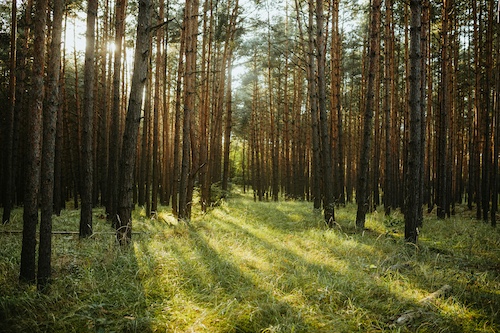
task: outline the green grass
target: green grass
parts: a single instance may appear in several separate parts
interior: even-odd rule
[[[238,192],[205,215],[195,209],[191,224],[177,223],[166,207],[156,219],[146,219],[140,208],[134,212],[134,233],[132,246],[127,250],[118,246],[107,222],[98,218],[102,211],[95,210],[95,236],[79,241],[77,235],[53,235],[53,280],[50,289],[41,294],[35,287],[18,283],[21,235],[4,231],[21,229],[22,211],[16,210],[11,224],[0,228],[0,332],[352,332],[495,332],[500,330],[500,242],[499,231],[473,219],[472,214],[464,211],[450,219],[440,221],[431,216],[426,216],[418,247],[405,245],[403,239],[404,217],[396,211],[390,218],[378,211],[368,215],[366,232],[355,232],[355,205],[336,209],[337,224],[331,230],[325,226],[319,213],[314,211],[311,203],[294,201],[284,202],[253,202],[250,196]],[[54,219],[54,230],[78,230],[79,211],[71,210]],[[419,301],[446,284],[453,288],[450,293],[425,305]],[[419,314],[407,324],[399,326],[394,321],[408,311]]]

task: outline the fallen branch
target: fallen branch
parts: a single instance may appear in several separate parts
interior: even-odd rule
[[[449,285],[445,285],[441,287],[441,288],[434,292],[429,295],[420,301],[421,304],[425,305],[430,303],[434,300],[441,297],[446,295],[447,293],[451,291],[452,287]]]
[[[421,300],[419,301],[420,307],[415,310],[411,310],[407,311],[400,316],[394,321],[394,325],[401,326],[408,324],[418,318],[421,317],[424,311],[423,307],[430,305],[435,299],[445,296],[453,288],[449,285],[445,285],[436,291],[430,294]]]

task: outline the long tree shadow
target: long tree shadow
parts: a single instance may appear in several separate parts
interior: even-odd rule
[[[117,246],[113,235],[105,234],[96,234],[89,239],[79,240],[77,235],[55,234],[53,238],[53,271],[51,284],[43,293],[30,286],[17,283],[17,273],[9,274],[11,286],[0,285],[0,332],[151,332],[151,319],[148,314],[144,290],[140,279],[137,274],[140,268],[133,249],[124,249]],[[3,244],[9,243],[14,235],[0,235]],[[65,211],[60,219],[69,219],[72,211]],[[56,226],[60,232],[62,224],[56,219]],[[13,271],[18,272],[18,263],[11,266]],[[4,251],[10,247],[3,247]]]
[[[264,229],[268,227],[268,222],[260,220],[257,222],[253,221],[244,225],[238,224],[227,218],[224,223],[247,237],[252,237],[271,253],[277,251],[286,267],[285,271],[293,271],[302,276],[297,280],[314,279],[321,281],[321,274],[311,274],[311,272],[320,272],[329,277],[323,281],[334,285],[323,287],[323,293],[319,295],[313,291],[307,296],[312,300],[324,300],[328,295],[328,299],[331,303],[333,298],[337,303],[334,308],[345,308],[353,305],[378,321],[386,322],[389,327],[396,314],[393,309],[399,309],[403,311],[422,307],[417,301],[389,289],[383,281],[385,272],[375,265],[356,262],[356,258],[344,249],[339,251],[340,246],[325,242],[320,251],[328,252],[324,258],[329,258],[342,263],[333,267],[326,262],[313,262],[308,258],[308,254],[317,251],[302,241],[302,231],[295,232],[286,226],[282,231],[282,239],[274,240],[267,235]],[[372,240],[363,245],[363,238],[359,239],[350,237],[349,243],[353,244],[357,253],[364,258],[373,256],[377,265],[381,261],[375,257],[384,257],[380,253],[375,255]],[[449,318],[444,314],[435,312],[431,315],[436,319],[437,325],[444,324],[451,329],[460,329],[459,325],[454,322],[453,318]],[[357,295],[362,290],[372,298],[381,301],[367,304],[363,304],[356,301]],[[332,276],[339,276],[339,280],[345,281],[345,276],[360,277],[359,271],[365,271],[361,279],[352,281],[348,284],[344,283],[336,284]],[[375,232],[370,237],[377,237],[384,236]],[[272,223],[272,228],[276,229],[278,224]],[[295,243],[294,246],[287,246],[291,243]],[[291,230],[293,235],[287,235]],[[285,237],[285,245],[282,244]],[[304,269],[296,269],[297,266]],[[224,228],[221,222],[220,227]],[[435,290],[431,289],[429,293]]]
[[[226,299],[234,299],[240,307],[251,307],[250,311],[246,311],[243,315],[231,318],[231,326],[226,332],[262,332],[267,330],[278,329],[283,332],[289,331],[304,332],[310,332],[315,329],[302,318],[300,311],[287,302],[276,297],[273,290],[266,289],[248,274],[242,271],[238,265],[228,259],[210,245],[208,240],[194,228],[190,228],[189,235],[193,243],[194,251],[198,253],[199,257],[203,262],[204,273],[200,274],[199,267],[185,266],[187,274],[191,277],[195,276],[196,289],[201,299],[208,293],[216,292],[222,294]],[[219,304],[211,304],[217,308]],[[190,260],[184,260],[186,264]]]

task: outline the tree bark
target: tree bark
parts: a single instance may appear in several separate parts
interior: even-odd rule
[[[4,140],[5,149],[3,181],[3,208],[2,223],[5,224],[10,221],[14,188],[15,183],[14,178],[15,173],[13,168],[14,144],[14,126],[16,99],[16,62],[17,50],[16,46],[17,42],[17,0],[12,0],[11,13],[11,33],[10,38],[9,89],[9,105],[6,118]]]
[[[383,201],[385,213],[386,215],[390,215],[393,204],[393,180],[392,145],[392,126],[391,122],[392,118],[392,109],[394,96],[394,35],[392,6],[393,8],[392,0],[386,0],[385,4],[386,8],[385,33],[385,44],[384,71],[385,75],[384,90],[384,101],[383,99],[384,109],[385,139],[385,158],[383,196]]]
[[[150,40],[149,36],[150,30],[151,8],[150,0],[139,0],[139,8],[136,43],[134,58],[134,67],[130,92],[130,96],[124,130],[122,152],[120,160],[120,166],[119,183],[120,185],[117,212],[118,220],[116,231],[118,240],[121,245],[127,245],[131,242],[132,226],[133,196],[135,157],[138,137],[138,133],[141,116],[141,111],[143,103],[143,96],[145,85],[147,79],[148,63],[150,51]]]
[[[366,214],[368,210],[369,202],[368,203],[369,195],[368,185],[369,171],[369,163],[373,130],[373,120],[375,96],[375,81],[377,76],[379,64],[379,38],[380,14],[381,0],[373,0],[371,10],[370,36],[368,53],[369,57],[368,80],[367,84],[366,99],[364,110],[363,131],[362,145],[359,166],[358,181],[356,193],[357,203],[356,227],[364,230]]]
[[[333,181],[332,158],[326,106],[326,76],[325,72],[326,62],[326,42],[324,29],[324,23],[323,0],[317,0],[316,5],[316,40],[317,62],[318,69],[317,76],[318,102],[321,144],[322,182],[322,197],[324,214],[324,218],[327,225],[332,226],[335,219],[334,214],[334,195],[333,191],[334,187]]]
[[[31,283],[35,282],[35,259],[36,237],[36,226],[38,222],[38,197],[40,186],[41,143],[42,129],[42,116],[44,92],[44,69],[46,48],[45,41],[48,0],[38,0],[35,5],[34,26],[34,47],[32,85],[30,113],[28,117],[28,133],[30,133],[26,158],[27,167],[23,218],[23,233],[20,270],[20,280]]]
[[[92,199],[93,181],[93,135],[94,101],[95,60],[95,30],[98,4],[97,0],[88,0],[87,17],[86,46],[84,76],[84,108],[82,118],[82,146],[81,154],[82,158],[81,162],[82,166],[81,195],[81,208],[79,236],[84,239],[92,234],[92,209],[93,203]]]
[[[449,206],[450,200],[448,196],[448,184],[450,180],[448,178],[448,138],[448,118],[450,105],[449,94],[449,89],[450,85],[449,78],[449,29],[448,25],[449,21],[449,14],[452,8],[452,0],[446,0],[443,2],[442,39],[442,70],[441,99],[440,108],[438,116],[437,141],[437,159],[436,181],[437,185],[436,190],[437,217],[442,219],[445,218],[449,211]]]
[[[196,60],[197,56],[196,52],[197,46],[198,22],[198,10],[199,4],[198,0],[186,0],[186,9],[185,18],[187,21],[185,34],[186,42],[185,57],[186,61],[185,74],[185,82],[183,131],[182,156],[180,184],[179,185],[179,219],[184,220],[189,220],[191,211],[191,203],[189,199],[189,177],[192,176],[191,149],[191,126],[192,121],[191,117],[194,113],[196,93]]]
[[[47,104],[44,109],[43,120],[43,136],[42,155],[41,178],[41,207],[40,238],[38,260],[38,271],[37,280],[39,288],[44,288],[47,284],[51,275],[52,225],[53,203],[54,179],[55,148],[56,142],[56,128],[59,105],[59,80],[60,72],[62,24],[64,4],[64,0],[54,0],[54,7],[52,33],[52,38],[50,50],[50,58],[48,66],[48,95]]]
[[[121,124],[121,95],[120,91],[121,81],[122,53],[126,7],[127,3],[125,0],[117,0],[115,7],[115,29],[113,73],[112,88],[111,122],[110,129],[110,140],[108,166],[108,197],[106,209],[107,218],[111,220],[114,226],[117,226],[116,216],[117,212],[118,186],[119,159],[121,148],[121,130],[120,132]]]
[[[421,43],[421,27],[422,5],[421,0],[412,0],[410,3],[411,16],[410,31],[410,73],[409,77],[410,81],[410,132],[408,174],[406,183],[408,187],[405,211],[405,240],[410,243],[417,244],[418,232],[417,227],[422,219],[421,212],[422,201],[420,184],[422,180],[421,171],[423,164],[423,159],[421,147],[421,89],[422,85],[421,68],[422,64]]]

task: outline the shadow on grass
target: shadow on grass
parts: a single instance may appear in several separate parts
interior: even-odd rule
[[[9,272],[2,272],[2,279],[0,283],[0,332],[150,332],[151,327],[142,285],[137,275],[139,268],[133,249],[123,249],[118,247],[113,234],[95,235],[88,239],[79,240],[77,235],[53,235],[52,278],[50,285],[44,292],[37,291],[35,286],[25,285],[18,282],[20,242],[21,235],[9,234],[0,234],[0,241],[3,245],[0,251],[0,268],[9,268]],[[67,230],[75,230],[75,222],[70,220],[71,224],[66,226]],[[62,214],[68,214],[74,213],[70,211]],[[56,222],[55,227],[61,227]],[[104,226],[108,230],[109,226]]]
[[[394,315],[394,303],[412,307],[417,306],[413,301],[394,293],[385,286],[372,279],[371,272],[359,275],[358,268],[351,265],[348,258],[336,258],[324,247],[325,257],[313,259],[306,256],[313,249],[300,243],[301,232],[295,234],[287,227],[281,229],[271,222],[261,224],[262,229],[271,226],[276,233],[268,237],[258,232],[259,223],[254,223],[255,216],[248,216],[240,225],[227,216],[210,225],[203,223],[186,227],[185,231],[179,233],[179,239],[165,239],[169,258],[156,260],[149,265],[155,269],[163,265],[170,265],[169,270],[176,271],[175,281],[152,281],[148,287],[149,301],[156,308],[158,320],[171,321],[160,325],[168,331],[169,325],[180,331],[233,332],[350,332],[388,328],[390,323],[389,317]],[[146,244],[142,242],[141,247],[145,257],[155,256]],[[156,291],[167,288],[165,283],[173,285],[170,291]],[[333,264],[321,261],[328,258],[337,262]],[[368,304],[362,304],[368,297],[375,299]],[[286,242],[298,250],[288,249]],[[179,313],[179,307],[184,308],[184,313]]]
[[[389,328],[396,317],[409,310],[418,309],[425,312],[426,318],[416,323],[426,326],[428,331],[442,327],[455,331],[462,331],[462,322],[437,309],[423,308],[417,297],[410,297],[388,286],[396,279],[396,285],[402,282],[408,286],[415,285],[420,286],[421,281],[426,281],[426,274],[407,274],[403,272],[392,272],[387,270],[389,265],[405,259],[400,255],[404,250],[394,256],[391,260],[387,260],[388,253],[384,253],[377,249],[375,241],[395,243],[394,239],[376,231],[368,230],[362,235],[358,234],[350,235],[340,231],[352,248],[354,253],[349,253],[349,247],[343,249],[338,243],[343,241],[341,236],[335,239],[338,244],[332,244],[333,237],[325,237],[320,249],[314,249],[303,240],[304,227],[291,228],[285,223],[278,224],[261,217],[261,212],[248,212],[247,223],[237,223],[228,218],[219,224],[219,228],[234,229],[236,234],[242,234],[253,239],[270,253],[277,252],[282,262],[284,272],[294,272],[298,281],[314,280],[321,289],[305,291],[310,302],[324,303],[325,300],[336,303],[333,307],[319,305],[322,311],[336,310],[335,316],[341,316],[351,312],[359,311],[361,316],[372,322],[372,327],[361,326],[356,329]],[[421,293],[426,296],[450,281],[444,278],[436,281],[432,284],[423,283]],[[317,252],[325,252],[322,258],[341,262],[338,269],[324,261],[312,260],[307,255],[315,252],[313,256],[317,258]],[[281,234],[274,239],[267,234],[269,228]],[[295,288],[300,288],[300,284],[290,286],[282,292],[291,292]],[[276,220],[287,219],[286,214],[276,214]],[[373,256],[373,264],[362,260]],[[336,231],[324,230],[325,235]],[[356,255],[363,259],[358,262]],[[368,302],[362,301],[368,299],[375,300]]]
[[[224,299],[222,302],[235,301],[233,311],[229,314],[230,318],[228,327],[221,330],[221,332],[262,332],[269,331],[292,332],[313,332],[313,327],[303,319],[300,310],[277,297],[274,290],[267,289],[250,275],[243,272],[237,264],[227,259],[228,255],[224,255],[210,245],[208,240],[195,229],[190,227],[189,236],[203,268],[191,265],[192,261],[183,259],[185,274],[192,278],[196,293],[195,298],[203,302],[214,300],[212,293],[216,293]],[[208,305],[216,309],[221,305],[212,302]],[[178,257],[182,257],[182,253],[177,253]],[[224,315],[223,310],[220,315]]]

